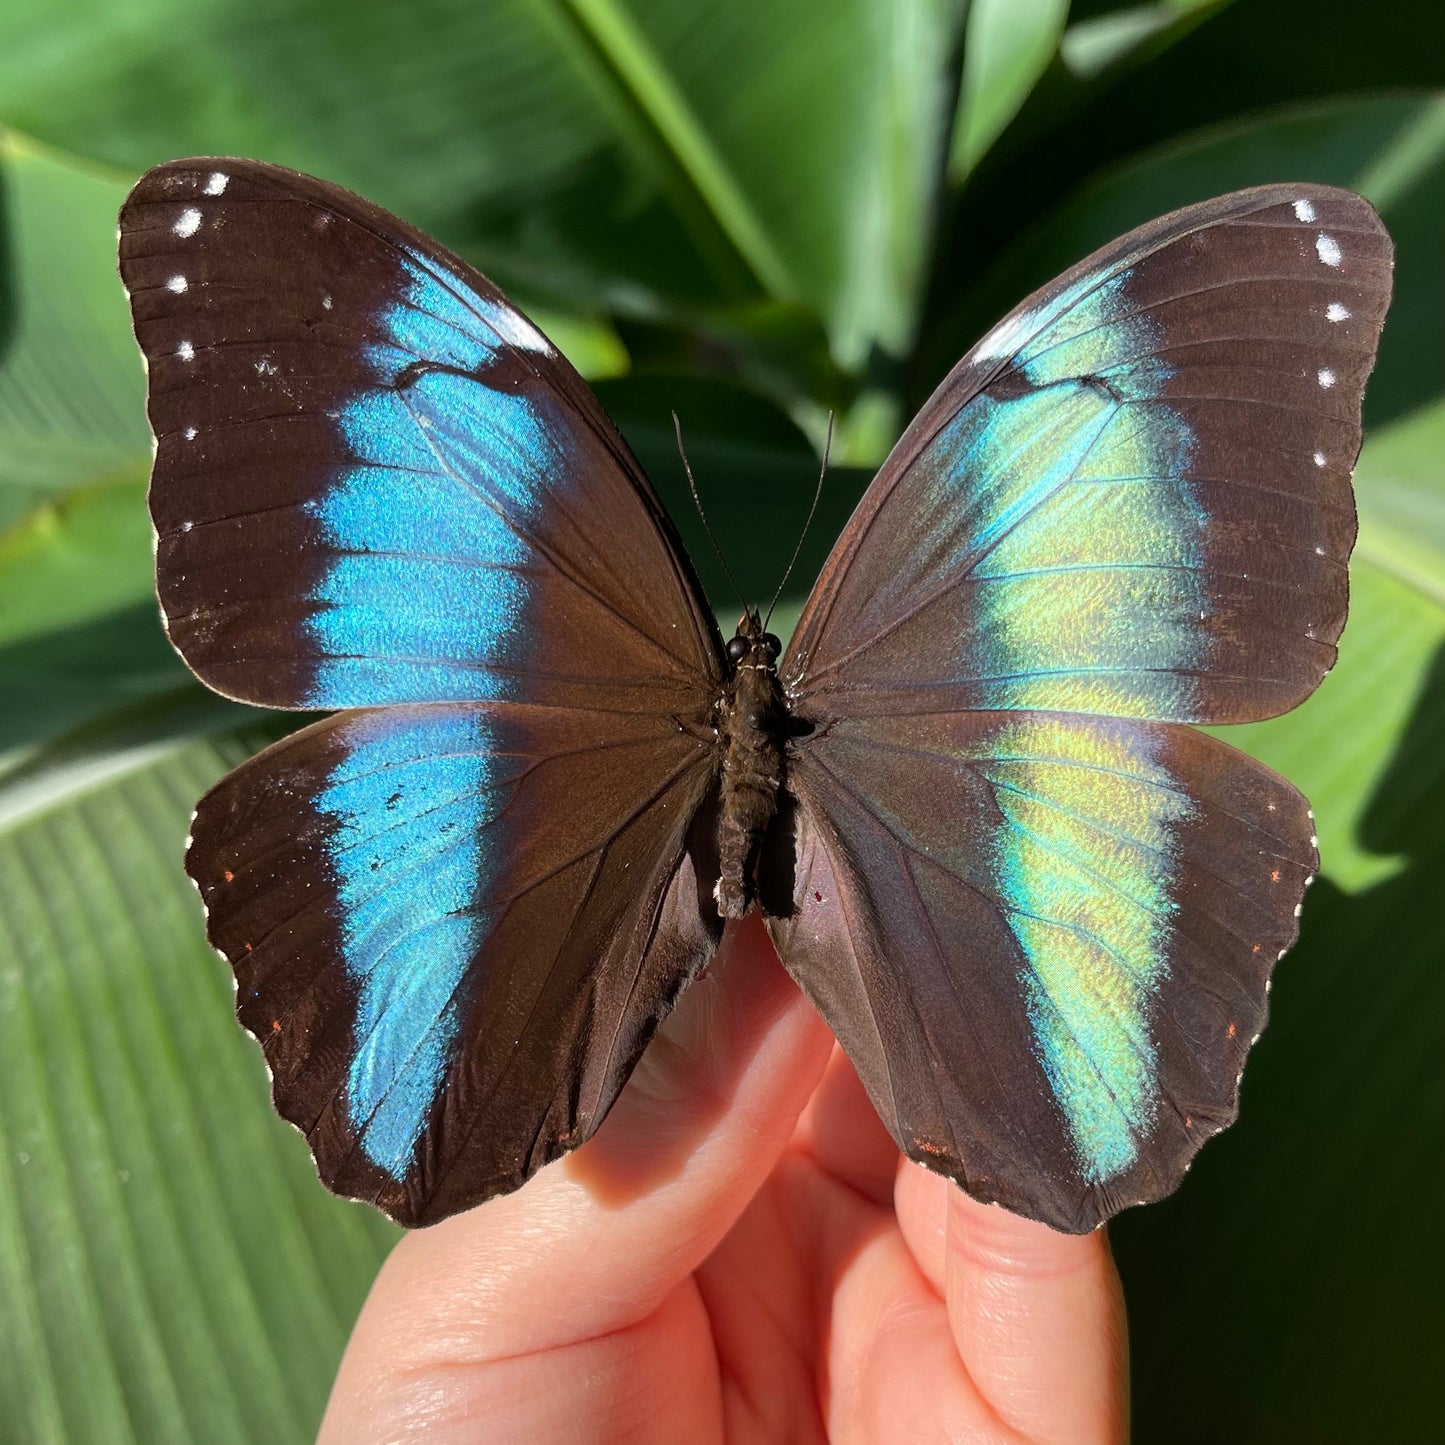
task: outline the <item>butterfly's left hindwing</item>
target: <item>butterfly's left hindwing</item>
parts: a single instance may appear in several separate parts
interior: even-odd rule
[[[400,1223],[421,1225],[518,1186],[539,1167],[586,1140],[602,1119],[660,1018],[711,951],[719,925],[689,848],[689,829],[713,777],[707,750],[663,719],[503,703],[392,708],[336,715],[282,741],[225,778],[200,804],[186,863],[206,903],[211,940],[234,963],[239,1017],[267,1055],[277,1109],[307,1136],[324,1183],[341,1194],[375,1203]]]

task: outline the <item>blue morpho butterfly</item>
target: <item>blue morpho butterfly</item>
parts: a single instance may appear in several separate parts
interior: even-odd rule
[[[1235,1117],[1239,1076],[1317,861],[1310,811],[1290,784],[1188,723],[1250,722],[1295,707],[1331,667],[1345,613],[1361,398],[1390,293],[1392,245],[1373,209],[1353,193],[1308,184],[1249,189],[1168,215],[1114,242],[1026,300],[964,357],[900,439],[833,550],[784,655],[752,611],[726,646],[671,522],[630,451],[573,368],[492,284],[416,230],[335,186],[255,162],[188,159],[149,171],[124,204],[119,255],[149,376],[158,590],[172,643],[218,693],[268,707],[338,710],[238,768],[200,802],[186,864],[208,908],[210,938],[235,969],[239,1019],[262,1043],[280,1112],[307,1135],[325,1184],[415,1226],[517,1187],[596,1130],[662,1016],[713,952],[723,920],[760,903],[784,964],[833,1027],[900,1149],[985,1199],[1072,1232],[1173,1190],[1200,1144]]]

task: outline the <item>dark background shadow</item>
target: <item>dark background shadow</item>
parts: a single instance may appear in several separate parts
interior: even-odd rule
[[[1445,1147],[1445,1073],[1440,1066],[1445,996],[1445,652],[1434,656],[1404,738],[1370,801],[1360,832],[1368,849],[1405,860],[1401,872],[1355,895],[1322,881],[1309,897],[1300,944],[1280,965],[1272,998],[1272,1019],[1245,1076],[1241,1122],[1204,1152],[1181,1191],[1165,1204],[1121,1216],[1111,1231],[1130,1303],[1137,1441],[1142,1445],[1306,1442],[1317,1445],[1408,1445],[1444,1439],[1438,1391],[1445,1369]]]

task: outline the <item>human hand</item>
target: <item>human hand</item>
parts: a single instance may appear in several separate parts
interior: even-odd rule
[[[378,1277],[340,1366],[320,1442],[473,1442],[785,1445],[951,1441],[1104,1445],[1127,1437],[1126,1338],[1122,1295],[1103,1232],[1072,1238],[973,1201],[947,1181],[899,1157],[840,1049],[784,973],[755,914],[731,931],[709,970],[686,991],[593,1141],[513,1194],[401,1240]]]

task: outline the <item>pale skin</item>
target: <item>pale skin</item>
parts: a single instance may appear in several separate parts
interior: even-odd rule
[[[949,1182],[900,1157],[830,1034],[781,969],[756,915],[732,925],[717,959],[682,999],[594,1140],[517,1192],[401,1240],[384,1267],[357,1323],[331,1395],[320,1442],[526,1442],[530,1445],[904,1445],[1116,1445],[1127,1438],[1127,1349],[1123,1298],[1104,1232],[1073,1238],[971,1200]]]

